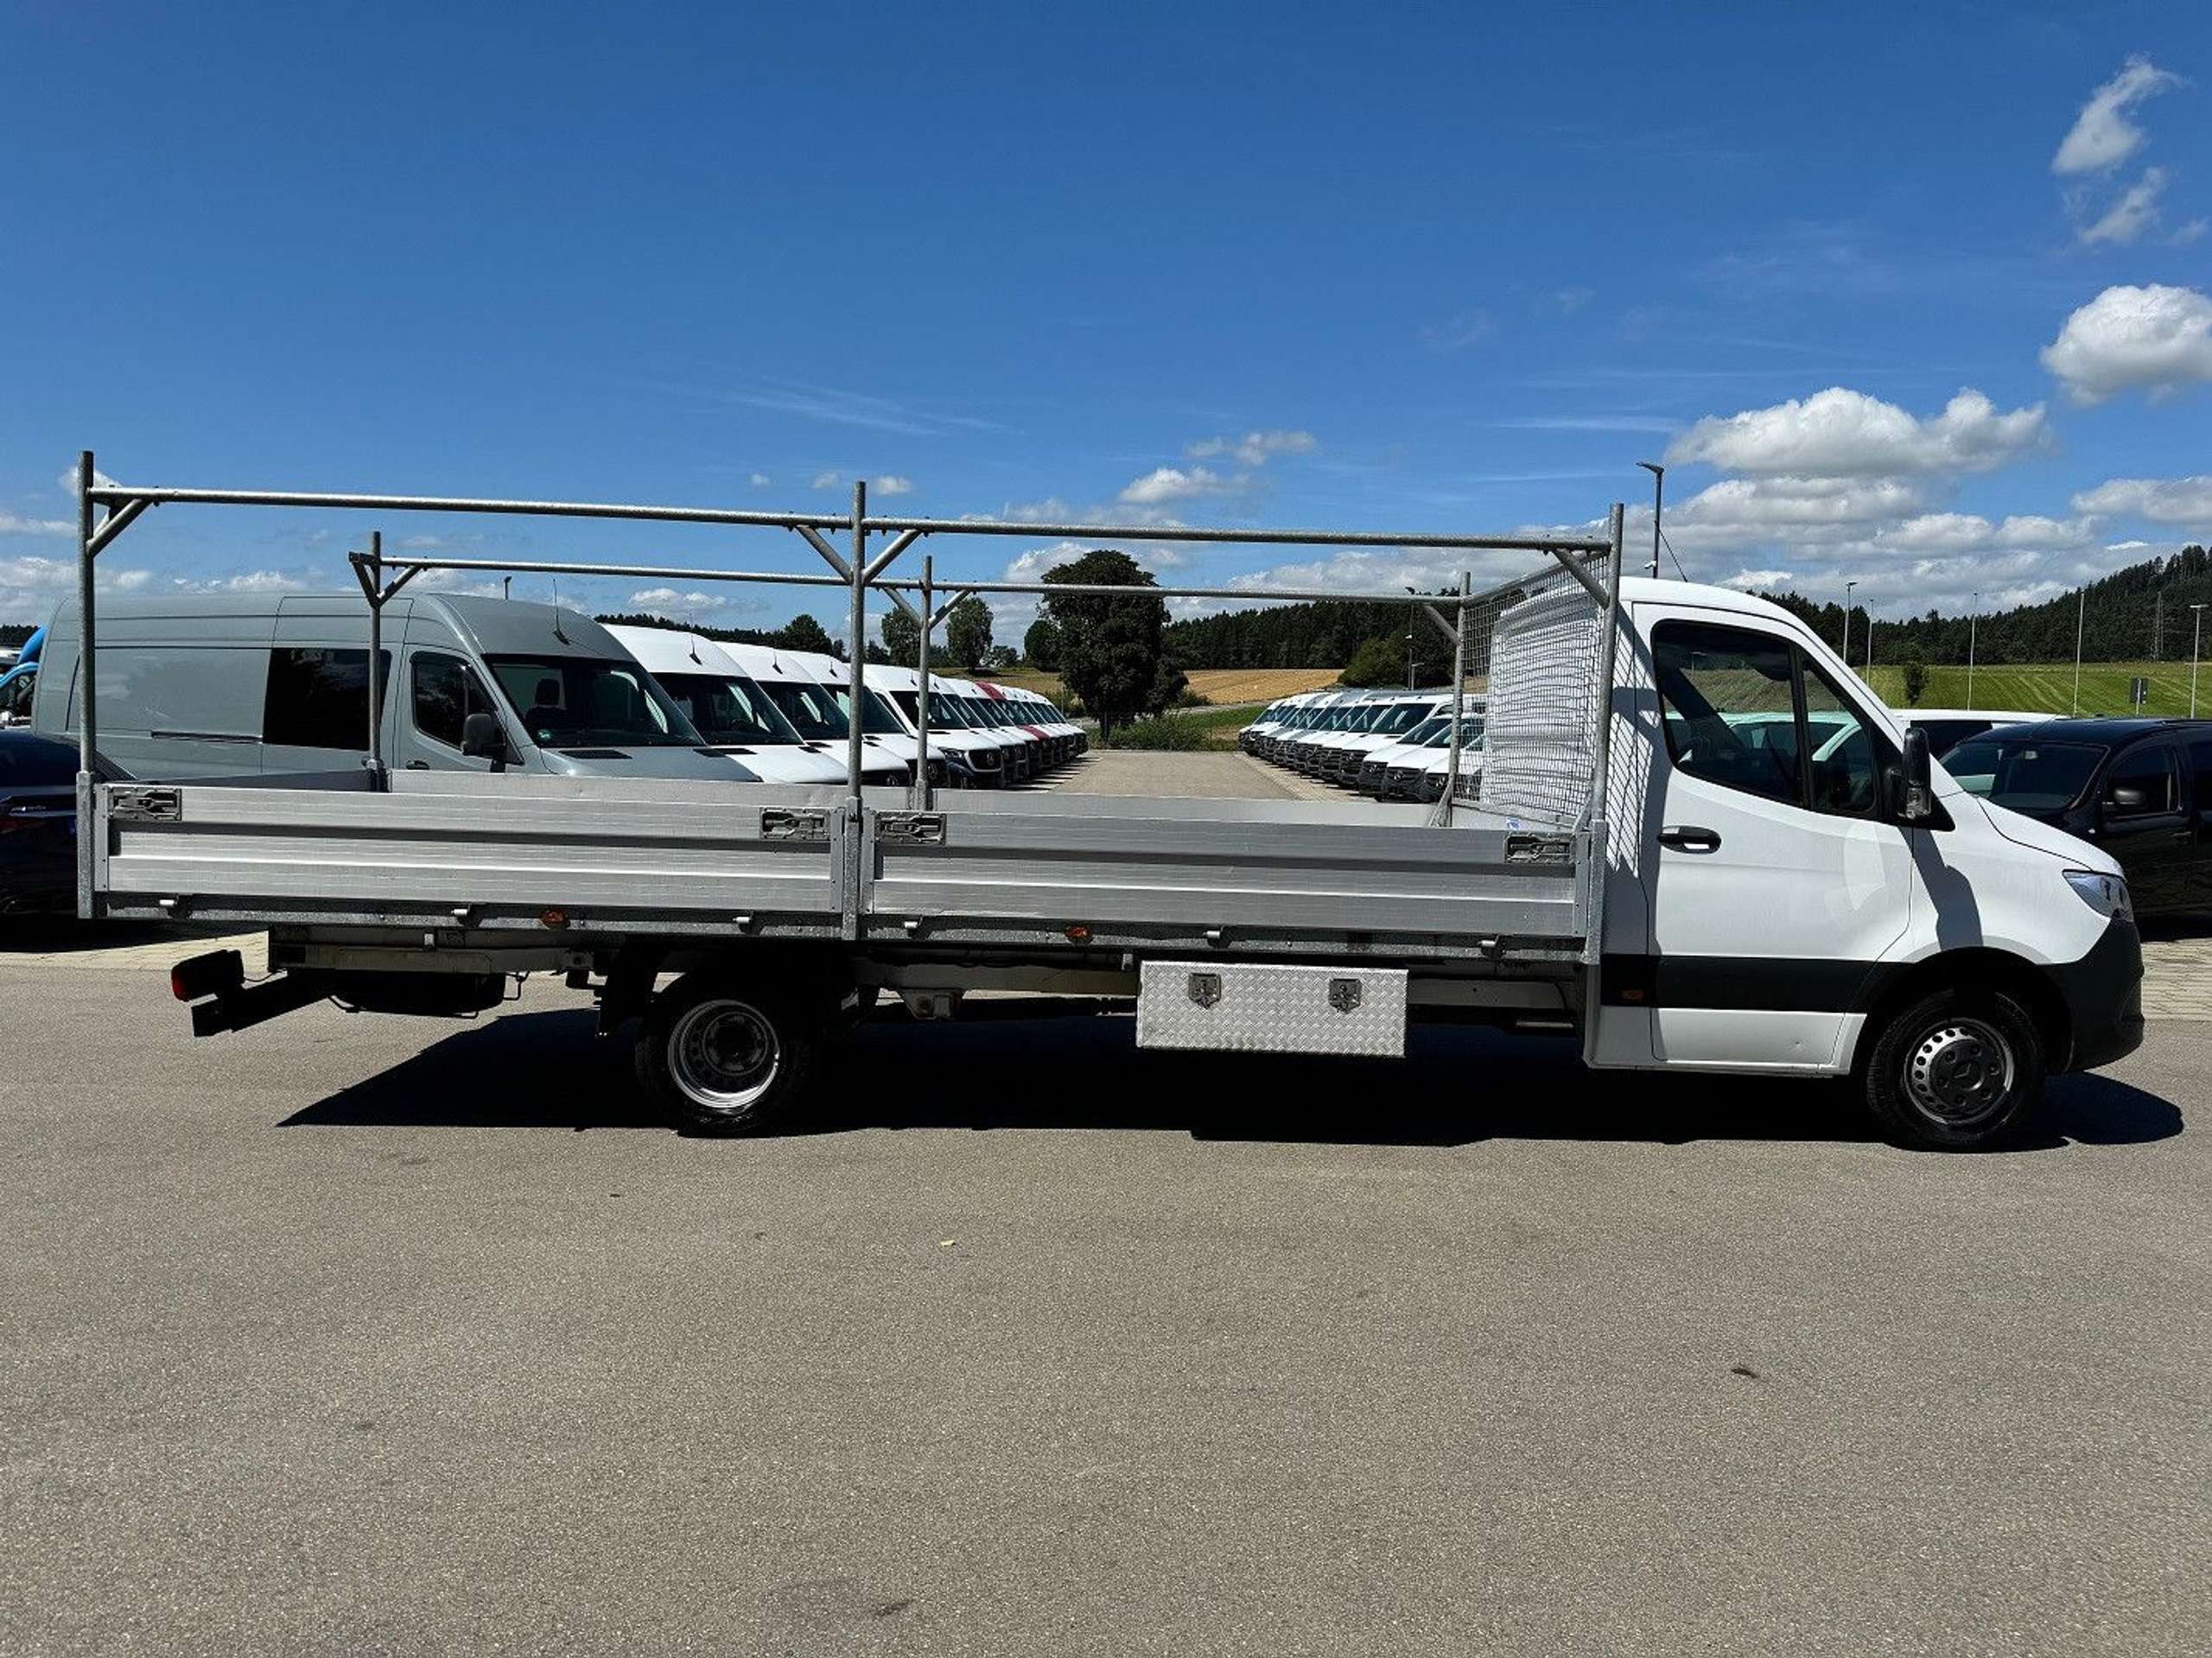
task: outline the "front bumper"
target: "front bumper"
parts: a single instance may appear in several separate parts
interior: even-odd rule
[[[2141,1002],[2142,962],[2139,933],[2132,921],[2114,918],[2094,947],[2078,961],[2047,969],[2066,1007],[2071,1040],[2069,1051],[2054,1070],[2082,1070],[2111,1063],[2141,1046],[2145,1032]]]

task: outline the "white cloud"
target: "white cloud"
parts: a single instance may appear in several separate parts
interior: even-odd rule
[[[211,580],[197,584],[210,591],[257,593],[283,593],[302,591],[307,585],[298,578],[281,571],[260,569]]]
[[[1786,569],[1746,569],[1722,580],[1718,585],[1749,592],[1758,592],[1788,586],[1793,574]]]
[[[2140,518],[2154,523],[2178,525],[2195,530],[2212,530],[2212,475],[2199,475],[2166,480],[2143,478],[2115,479],[2072,497],[2075,509],[2086,513]]]
[[[749,474],[749,483],[755,487],[767,487],[773,482],[768,474],[755,470]]]
[[[2181,84],[2179,77],[2152,65],[2145,56],[2128,57],[2120,72],[2090,95],[2052,159],[2050,170],[2062,178],[2100,172],[2115,167],[2135,153],[2146,140],[2143,130],[2129,118],[2129,111],[2142,100]]]
[[[724,608],[727,598],[702,591],[683,591],[671,587],[661,586],[635,591],[629,595],[629,605],[656,609],[679,609],[690,611]]]
[[[2049,549],[2088,546],[2094,539],[2094,526],[2086,520],[2064,521],[2041,515],[2009,515],[1999,523],[1975,514],[1945,512],[1917,516],[1880,530],[1875,538],[1875,550],[1923,553],[2018,549]]]
[[[836,487],[841,480],[838,472],[825,470],[816,474],[811,480],[810,487],[817,490],[827,489]]]
[[[2144,388],[2157,397],[2191,383],[2212,379],[2212,299],[2193,289],[2150,284],[2111,286],[2069,315],[2055,341],[2043,348],[2039,360],[2063,383],[2075,402],[2092,404],[2133,388]]]
[[[1564,314],[1572,314],[1589,304],[1595,296],[1595,290],[1588,286],[1573,285],[1556,290],[1552,296],[1554,302]]]
[[[1448,353],[1462,351],[1478,343],[1493,332],[1494,324],[1487,311],[1476,310],[1457,315],[1444,324],[1426,326],[1421,331],[1420,337],[1423,344],[1433,350]]]
[[[1804,399],[1699,421],[1669,448],[1669,462],[1706,461],[1727,471],[1832,478],[1986,470],[2002,466],[2049,439],[2049,429],[2042,403],[2001,414],[1984,394],[1970,388],[1960,391],[1940,414],[1923,420],[1893,404],[1843,387],[1832,387]]]
[[[1249,431],[1241,437],[1216,436],[1192,443],[1186,448],[1186,455],[1198,461],[1230,455],[1246,467],[1262,467],[1274,454],[1312,453],[1318,446],[1313,433],[1305,430],[1270,429]]]
[[[887,496],[899,496],[911,493],[914,488],[913,481],[906,476],[897,474],[886,474],[873,480],[872,487],[877,493]]]
[[[403,537],[398,544],[402,550],[434,550],[444,548],[447,543],[444,537],[430,534],[417,534]]]
[[[1663,522],[1670,537],[1686,544],[1727,547],[1782,533],[1815,537],[1838,535],[1918,510],[1923,499],[1916,486],[1894,478],[1850,479],[1782,477],[1722,480],[1666,511]],[[1642,513],[1648,538],[1648,509]]]
[[[1173,501],[1228,493],[1241,486],[1241,480],[1224,477],[1202,466],[1185,468],[1161,467],[1133,481],[1120,492],[1119,500],[1127,505],[1149,506]]]
[[[29,518],[0,509],[0,534],[9,534],[60,537],[75,536],[79,526],[73,521]]]
[[[2132,245],[2157,226],[2159,217],[2157,202],[2167,181],[2167,173],[2160,167],[2147,168],[2141,179],[2115,200],[2102,215],[2078,232],[2078,238],[2085,246],[2106,243],[2120,245]]]
[[[59,478],[60,486],[71,499],[76,499],[78,486],[77,468],[73,466],[62,471]],[[118,481],[96,467],[93,473],[94,487],[113,487]]]

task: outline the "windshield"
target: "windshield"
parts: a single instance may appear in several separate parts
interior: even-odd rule
[[[870,689],[864,693],[862,702],[862,730],[865,734],[899,736],[908,735],[906,727],[878,692]],[[832,688],[841,710],[849,718],[851,708],[850,684],[837,684]]]
[[[812,682],[766,681],[762,686],[787,720],[801,736],[811,740],[840,740],[848,736],[848,720],[842,708],[823,687]]]
[[[1377,733],[1397,734],[1409,731],[1430,715],[1430,706],[1425,703],[1411,702],[1394,705],[1389,708],[1384,715],[1370,729]]]
[[[2005,740],[1985,738],[1961,744],[1943,756],[1944,767],[1964,791],[2002,806],[2025,812],[2062,810],[2080,797],[2107,751],[2098,746],[2020,740]]]
[[[1451,722],[1448,717],[1431,722],[1435,728],[1432,731],[1427,724],[1421,729],[1428,734],[1425,738],[1417,734],[1414,740],[1425,746],[1442,749],[1449,747]],[[1462,748],[1480,746],[1485,723],[1480,716],[1466,716],[1462,719],[1460,729]]]
[[[492,656],[486,660],[532,740],[542,746],[696,746],[703,740],[684,715],[644,670],[627,661],[580,657]]]
[[[705,673],[664,673],[654,676],[710,745],[798,745],[799,735],[758,684],[746,679]]]

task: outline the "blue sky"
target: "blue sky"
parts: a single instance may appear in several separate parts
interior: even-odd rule
[[[0,19],[1,173],[0,621],[41,618],[69,576],[71,503],[57,479],[83,446],[124,481],[842,507],[855,475],[877,480],[878,504],[934,514],[1071,512],[1152,521],[1444,530],[1581,524],[1649,488],[1636,461],[1669,457],[1669,537],[1694,576],[1827,591],[1851,575],[1878,613],[2018,600],[2212,532],[2212,11],[2183,5],[1557,7],[1169,5],[629,9],[166,8],[27,3]],[[151,514],[103,560],[111,583],[339,587],[363,519],[169,507]],[[435,537],[457,552],[804,568],[811,555],[775,533],[391,518],[387,538]],[[1158,560],[1176,578],[1381,586],[1447,577],[1452,559],[1169,549]],[[788,591],[707,594],[675,584],[659,607],[708,619],[768,623],[790,612]],[[941,570],[1034,572],[1061,550],[982,540],[934,544]],[[639,584],[604,583],[574,597],[628,605]]]

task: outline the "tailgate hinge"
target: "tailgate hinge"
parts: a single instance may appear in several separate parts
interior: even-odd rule
[[[764,841],[825,841],[829,839],[828,812],[817,809],[764,808],[760,819],[760,835]]]
[[[946,821],[944,814],[934,812],[890,812],[879,814],[876,820],[877,837],[880,842],[900,845],[943,844],[946,837]]]

